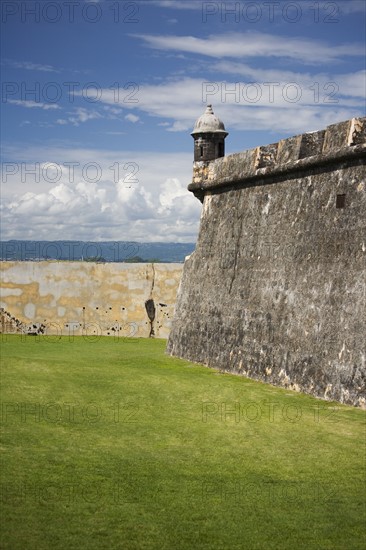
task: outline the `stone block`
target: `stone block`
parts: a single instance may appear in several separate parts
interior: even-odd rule
[[[298,160],[299,156],[302,137],[301,135],[285,139],[280,141],[278,145],[277,159],[277,164],[280,165],[284,164]]]
[[[259,148],[259,153],[256,168],[258,169],[274,165],[276,161],[277,154],[279,143],[273,143]]]
[[[347,147],[349,144],[349,134],[352,120],[347,121],[328,126],[326,130],[325,135],[322,154],[326,154],[341,148]]]
[[[366,117],[361,118],[357,118],[353,119],[353,123],[351,126],[350,137],[349,141],[351,146],[357,145],[362,143],[366,143]]]
[[[298,158],[301,159],[312,156],[318,155],[322,153],[324,140],[325,136],[325,130],[315,132],[302,134],[301,141],[299,156]]]

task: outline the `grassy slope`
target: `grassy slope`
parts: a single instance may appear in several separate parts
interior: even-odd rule
[[[80,338],[55,340],[30,337],[7,336],[2,344],[2,547],[10,550],[139,549],[306,549],[357,550],[365,547],[365,412],[326,402],[235,376],[225,374],[164,355],[165,341],[153,340],[122,341],[103,338],[95,342]]]

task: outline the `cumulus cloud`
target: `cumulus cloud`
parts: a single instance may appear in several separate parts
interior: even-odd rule
[[[186,189],[191,176],[191,164],[192,158],[190,154],[173,154],[118,152],[78,149],[47,148],[42,151],[34,148],[20,150],[7,148],[6,157],[16,159],[23,158],[28,174],[21,170],[5,178],[2,209],[4,233],[2,239],[20,238],[56,240],[60,238],[86,240],[117,240],[194,242],[197,234],[201,205]],[[39,163],[38,174],[34,162],[35,158],[44,158]],[[26,160],[30,158],[34,159],[31,163]]]

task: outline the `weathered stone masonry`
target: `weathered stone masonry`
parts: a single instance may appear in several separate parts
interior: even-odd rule
[[[296,136],[277,143],[210,161],[194,162],[193,182],[188,187],[203,203],[199,236],[195,252],[186,260],[167,349],[170,354],[274,384],[291,388],[320,397],[365,407],[366,250],[365,214],[366,210],[366,118],[358,118],[330,126],[323,131]]]
[[[101,335],[117,337],[150,337],[167,338],[170,330],[177,290],[182,271],[182,264],[160,264],[144,263],[138,264],[48,261],[37,262],[15,261],[3,261],[0,267],[1,282],[0,287],[0,333],[24,333],[52,335],[84,335],[95,337]]]

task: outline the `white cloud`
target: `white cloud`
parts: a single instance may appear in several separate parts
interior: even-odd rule
[[[211,68],[218,73],[222,73],[233,74],[240,77],[246,77],[246,80],[241,79],[241,84],[252,82],[261,83],[279,83],[282,87],[290,83],[296,83],[304,90],[308,90],[313,98],[318,84],[325,97],[328,90],[324,89],[331,83],[334,83],[337,90],[337,97],[343,96],[345,97],[364,98],[366,93],[366,71],[362,70],[349,74],[304,73],[274,69],[260,69],[251,67],[247,64],[235,62],[225,62],[219,61]],[[227,88],[229,91],[231,85],[239,84],[239,82],[227,83]]]
[[[185,10],[202,10],[202,3],[195,0],[145,0],[141,3],[145,4],[154,5],[158,7]]]
[[[75,126],[79,126],[80,124],[91,120],[103,118],[103,117],[98,111],[94,110],[88,110],[84,108],[80,107],[75,109],[67,118],[61,118],[56,120],[55,123],[59,125],[64,125],[71,124]]]
[[[56,104],[52,103],[53,104],[46,104],[41,102],[37,102],[30,100],[25,100],[7,99],[7,103],[8,103],[28,108],[39,108],[45,110],[49,110],[60,109],[60,106]]]
[[[61,238],[87,240],[118,240],[191,242],[196,240],[201,205],[186,188],[191,176],[192,155],[180,153],[163,154],[146,152],[140,154],[127,151],[118,152],[99,150],[25,147],[20,149],[5,148],[6,159],[22,160],[30,171],[27,176],[22,175],[21,166],[16,174],[7,177],[3,189],[3,239],[19,238],[55,240]],[[40,162],[39,178],[33,173],[36,161]],[[87,167],[88,163],[98,163],[100,170],[99,175],[93,166]],[[78,163],[71,172],[72,163]],[[115,168],[119,165],[119,175]]]
[[[217,58],[237,58],[264,57],[289,58],[313,65],[333,62],[344,56],[364,56],[364,44],[348,44],[340,45],[328,44],[324,41],[314,39],[283,36],[279,36],[253,31],[249,31],[241,33],[230,33],[218,35],[212,35],[207,38],[199,38],[192,36],[157,35],[139,34],[132,35],[145,41],[148,46],[152,48],[167,51],[171,50],[204,55]]]
[[[32,70],[44,72],[56,72],[56,73],[60,72],[59,70],[50,65],[41,64],[35,63],[28,61],[19,61],[7,59],[3,61],[6,65],[14,68],[21,69]]]
[[[86,122],[86,121],[95,119],[102,118],[102,115],[98,112],[94,110],[90,111],[84,108],[77,108],[75,111],[74,116],[68,118],[75,125]]]
[[[124,111],[121,108],[115,107],[104,106],[103,109],[112,114],[117,115],[122,113]]]
[[[181,182],[176,178],[169,178],[161,185],[160,202],[159,213],[164,214],[168,213],[171,209],[176,201],[180,201],[182,198],[187,197],[186,189],[182,187]]]
[[[103,118],[114,120],[122,120],[119,116],[123,111],[120,107],[111,107],[108,105],[103,105],[103,114],[95,109],[91,110],[81,107],[75,108],[74,111],[70,112],[68,118],[61,118],[56,120],[55,123],[59,125],[64,125],[71,124],[77,126],[90,120],[102,119]],[[135,118],[140,119],[137,115],[130,114],[125,117],[126,119],[135,122]]]
[[[286,72],[284,79],[280,71],[273,71],[272,87],[268,85],[271,80],[267,79],[262,82],[261,78],[267,76],[265,71],[248,70],[249,78],[247,82],[240,78],[241,82],[215,82],[189,78],[168,81],[162,84],[140,86],[137,104],[124,104],[125,108],[135,109],[162,119],[167,131],[191,131],[194,122],[203,110],[203,103],[213,103],[215,111],[229,129],[244,130],[262,130],[279,131],[283,133],[294,134],[321,129],[331,123],[359,116],[362,111],[363,101],[358,97],[343,97],[343,93],[361,94],[363,87],[363,75],[358,73],[339,76],[333,86],[327,75],[316,75],[318,81],[307,74],[303,75]],[[113,91],[103,90],[101,99],[107,103],[114,103]],[[240,68],[239,64],[232,66],[228,63],[228,68],[236,71]],[[353,79],[355,83],[354,91],[350,92]],[[257,80],[254,86],[248,86],[253,80]],[[228,92],[237,89],[236,95]],[[166,126],[167,119],[172,121]],[[279,82],[275,87],[273,82]],[[271,88],[274,94],[272,99]]]
[[[197,117],[197,110],[201,109],[202,81],[198,79],[185,78],[185,79],[169,81],[161,84],[140,86],[137,95],[138,103],[123,102],[123,106],[128,109],[136,109],[147,113],[152,116],[161,117],[167,119],[185,121],[187,129]],[[101,100],[108,104],[115,104],[114,92],[108,89],[103,89],[102,92]],[[195,97],[195,101],[191,100]]]
[[[131,114],[126,115],[125,118],[127,120],[133,123],[140,121],[140,117],[130,113]]]

